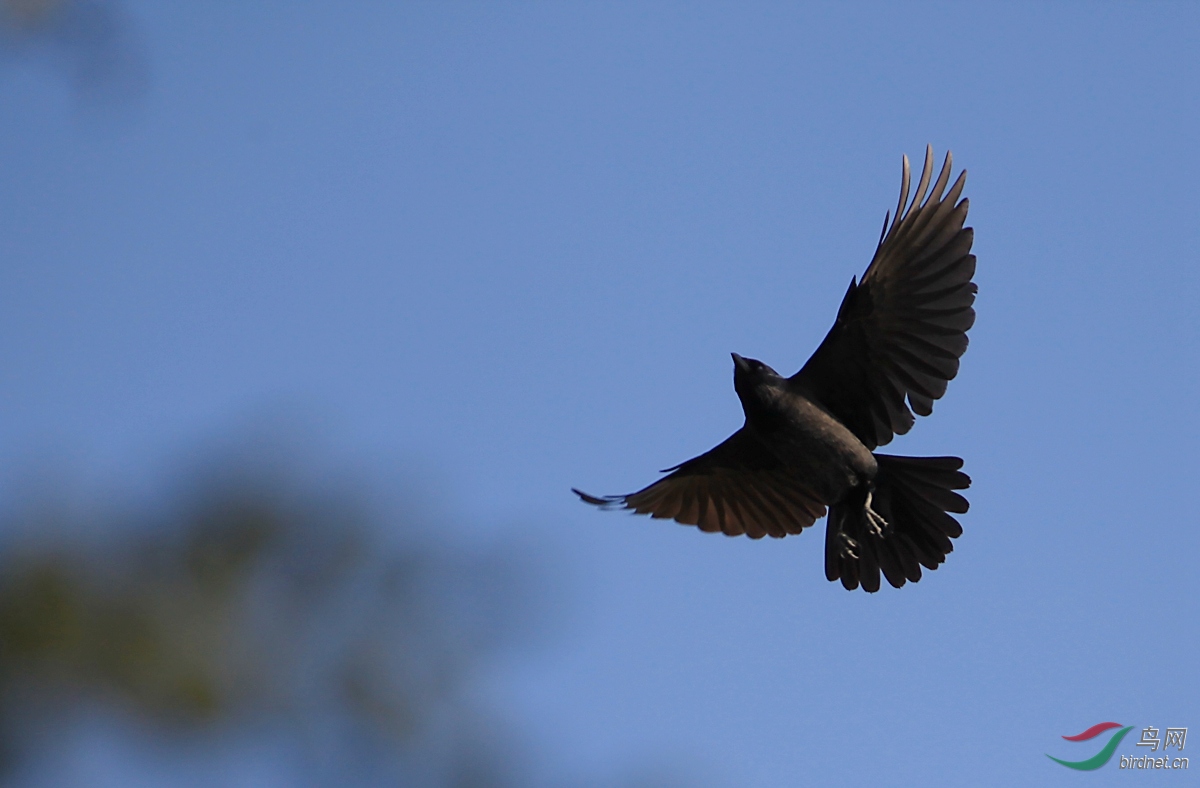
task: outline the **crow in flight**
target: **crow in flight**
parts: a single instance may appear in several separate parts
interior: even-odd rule
[[[761,538],[797,534],[827,513],[825,576],[849,589],[879,590],[881,573],[894,588],[922,578],[921,565],[933,571],[953,548],[950,540],[963,532],[951,513],[966,513],[969,502],[955,491],[971,484],[958,457],[903,457],[872,452],[914,426],[914,413],[927,417],[957,372],[975,316],[973,229],[964,226],[969,200],[960,198],[967,174],[964,170],[946,193],[952,166],[950,152],[927,198],[933,167],[933,150],[929,146],[914,199],[909,203],[910,165],[904,156],[900,198],[894,221],[888,216],[872,261],[859,282],[853,278],[838,310],[835,323],[814,354],[796,374],[786,378],[762,362],[734,354],[734,385],[745,414],[745,424],[717,447],[665,471],[670,474],[641,490],[627,495],[599,497],[573,490],[584,502],[604,508],[621,508],[698,527],[704,531]]]

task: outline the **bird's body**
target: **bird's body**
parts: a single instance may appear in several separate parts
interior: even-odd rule
[[[745,428],[761,443],[762,447],[795,475],[807,479],[815,492],[825,500],[840,501],[850,488],[870,484],[877,472],[877,463],[872,453],[856,436],[831,414],[766,365],[734,354],[735,364],[735,388],[742,402],[746,420]]]
[[[585,502],[606,508],[619,507],[731,535],[782,537],[798,533],[828,512],[825,559],[826,576],[850,589],[878,590],[880,573],[895,587],[921,579],[921,566],[934,570],[952,549],[950,540],[963,532],[949,512],[966,512],[968,502],[954,491],[970,485],[956,457],[913,458],[879,454],[873,450],[913,427],[915,413],[926,417],[958,370],[958,360],[967,347],[966,332],[974,322],[973,231],[963,227],[969,203],[959,197],[966,180],[964,171],[943,198],[951,168],[950,154],[924,203],[932,174],[932,152],[929,148],[915,199],[909,202],[909,163],[905,157],[900,202],[861,281],[852,280],[830,332],[799,372],[786,379],[761,362],[734,354],[734,384],[745,414],[744,426],[710,451],[668,470],[669,475],[633,494],[600,498],[575,490]]]

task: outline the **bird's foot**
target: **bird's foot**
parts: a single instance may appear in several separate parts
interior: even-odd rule
[[[839,540],[841,544],[839,552],[841,558],[848,560],[858,560],[860,556],[858,552],[859,543],[843,531],[839,536]]]
[[[878,538],[883,538],[891,532],[891,526],[886,519],[876,512],[871,508],[872,498],[872,494],[868,493],[864,506],[867,522],[867,527],[868,531]]]

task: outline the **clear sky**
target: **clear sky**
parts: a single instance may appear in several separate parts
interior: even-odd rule
[[[564,613],[539,645],[501,659],[478,686],[538,757],[540,781],[652,762],[692,784],[1053,785],[1085,780],[1044,757],[1085,758],[1095,750],[1060,739],[1104,720],[1137,726],[1118,753],[1143,754],[1133,743],[1141,727],[1200,726],[1197,474],[1200,304],[1200,8],[1190,3],[867,4],[653,3],[127,4],[116,8],[120,90],[79,82],[61,41],[10,42],[0,69],[0,495],[41,464],[64,468],[79,484],[154,489],[173,462],[208,441],[273,422],[302,425],[336,464],[398,478],[454,525],[450,539],[518,544],[553,574]],[[900,590],[849,593],[823,579],[823,523],[799,537],[754,542],[584,507],[568,491],[631,492],[741,425],[729,352],[760,358],[790,375],[827,331],[851,276],[864,270],[898,189],[902,152],[920,160],[927,142],[966,168],[980,289],[970,347],[946,397],[888,452],[961,455],[974,481],[963,533],[943,568]],[[1124,784],[1115,762],[1085,778],[1090,785]]]

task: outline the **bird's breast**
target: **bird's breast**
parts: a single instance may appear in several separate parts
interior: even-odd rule
[[[844,425],[815,403],[802,396],[788,392],[771,402],[769,418],[747,419],[751,426],[783,464],[796,469],[797,475],[809,480],[830,504],[839,501],[851,487],[870,482],[878,471],[876,461],[870,450]]]

